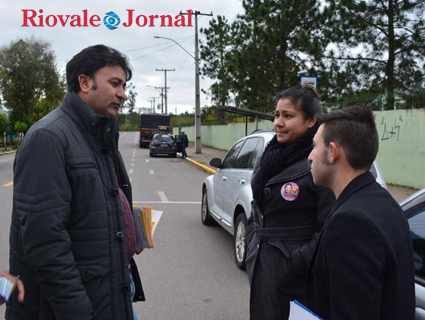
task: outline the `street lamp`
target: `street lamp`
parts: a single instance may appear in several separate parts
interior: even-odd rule
[[[198,42],[197,34],[196,32],[195,46],[195,56],[192,55],[176,41],[170,38],[157,36],[154,36],[154,38],[159,39],[164,39],[172,41],[185,51],[185,52],[195,60],[195,96],[196,100],[195,111],[195,150],[196,154],[201,154],[201,122],[200,99],[200,82],[199,61],[200,61],[199,57]],[[196,30],[197,32],[197,19],[195,19],[196,25]]]

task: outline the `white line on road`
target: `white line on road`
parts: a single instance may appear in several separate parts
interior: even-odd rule
[[[158,193],[160,197],[163,202],[169,202],[164,192],[162,191],[158,191]]]
[[[132,178],[129,179],[131,184],[132,181]]]
[[[151,170],[148,172],[152,175],[155,173],[153,172],[155,171]]]
[[[132,174],[133,173],[133,169],[130,169],[129,172],[129,174]]]
[[[149,159],[146,159],[147,164],[149,161]]]
[[[134,158],[135,156],[134,154],[133,157],[131,160],[132,162],[136,160]]]
[[[192,204],[199,205],[202,203],[200,202],[194,202],[176,201],[170,201],[166,202],[162,201],[133,201],[133,203],[140,204],[146,204],[150,203],[155,204]]]

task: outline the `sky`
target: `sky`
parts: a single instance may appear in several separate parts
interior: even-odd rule
[[[169,40],[155,39],[154,36],[167,37],[175,40],[194,57],[195,53],[195,17],[192,18],[192,27],[160,27],[161,19],[155,19],[152,27],[147,26],[141,27],[137,26],[135,20],[138,15],[170,15],[174,18],[181,12],[189,10],[212,13],[214,17],[200,16],[198,22],[199,29],[207,27],[210,19],[223,14],[231,23],[242,12],[242,0],[160,0],[84,1],[80,0],[66,1],[62,0],[54,1],[37,0],[11,1],[1,0],[0,5],[0,21],[2,21],[2,30],[0,38],[0,47],[4,47],[21,38],[35,37],[49,42],[56,57],[57,68],[61,74],[64,72],[66,63],[76,54],[86,47],[97,44],[103,44],[119,50],[128,56],[133,69],[133,77],[130,82],[135,85],[137,94],[136,108],[151,107],[150,97],[156,97],[155,105],[161,102],[159,91],[148,86],[164,87],[164,73],[155,69],[176,69],[167,73],[168,101],[168,112],[177,113],[194,112],[195,104],[195,61],[189,54]],[[84,15],[83,10],[87,10],[88,19],[95,14],[102,20],[95,23],[101,26],[76,27],[70,27],[72,15],[80,15],[82,24]],[[44,27],[35,27],[28,21],[28,27],[24,27],[24,10],[34,10],[37,15],[33,20],[38,24],[39,16],[43,15]],[[110,30],[103,22],[106,14],[112,11],[121,19],[116,29]],[[60,23],[60,19],[54,27],[47,26],[45,20],[48,15],[62,16],[71,15],[64,28]],[[207,90],[212,83],[211,79],[201,77],[200,84],[201,89]],[[201,108],[211,103],[207,95],[201,92]],[[133,25],[124,27],[128,20],[128,10],[133,10]],[[51,16],[50,25],[55,20]],[[32,11],[27,11],[30,16]]]

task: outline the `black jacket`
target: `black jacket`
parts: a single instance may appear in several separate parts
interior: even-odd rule
[[[188,138],[186,134],[184,134],[181,136],[182,142],[182,144],[186,147],[188,147],[189,143],[189,142]]]
[[[251,285],[251,319],[262,318],[255,316],[256,308],[261,308],[263,295],[258,292],[255,282],[261,282],[260,290],[275,290],[272,288],[265,288],[268,278],[276,286],[284,285],[286,289],[286,297],[281,299],[289,301],[289,297],[298,298],[297,294],[303,295],[307,294],[305,288],[308,266],[313,254],[322,227],[335,200],[331,191],[325,188],[317,187],[312,180],[310,164],[304,159],[289,167],[266,183],[262,202],[257,205],[253,200],[251,216],[248,221],[247,234],[248,248],[246,262],[247,271]],[[286,201],[282,195],[282,188],[288,181],[300,187],[298,197],[293,201]],[[281,319],[285,315],[269,314],[269,319]],[[266,266],[258,274],[258,264]],[[259,169],[260,160],[258,160],[254,175]],[[276,280],[278,278],[287,284],[278,284]],[[282,263],[286,266],[282,270]]]
[[[337,319],[386,320],[413,320],[415,316],[414,270],[412,246],[408,224],[400,207],[387,191],[378,184],[370,172],[366,172],[353,180],[344,190],[337,201],[322,232],[309,272],[309,292],[311,308],[320,316],[327,320]]]
[[[124,231],[124,222],[118,189],[120,185],[131,205],[131,186],[122,159],[117,150],[118,138],[118,127],[115,119],[98,115],[74,93],[68,93],[60,107],[47,115],[31,127],[17,153],[14,166],[14,187],[13,210],[10,237],[10,271],[14,274],[19,274],[25,285],[25,301],[21,304],[17,303],[15,296],[7,306],[6,319],[39,320],[99,319],[104,320],[133,319],[129,280],[129,272]],[[134,274],[138,289],[136,300],[144,300],[139,276],[135,267]]]

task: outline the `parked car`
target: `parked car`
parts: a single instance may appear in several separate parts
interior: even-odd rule
[[[245,269],[246,246],[245,232],[247,221],[251,213],[251,204],[252,198],[251,179],[255,163],[261,156],[264,151],[266,144],[272,139],[275,134],[275,130],[258,130],[251,134],[237,141],[227,154],[222,162],[220,158],[215,158],[210,161],[210,165],[218,169],[216,173],[207,177],[203,183],[202,190],[201,218],[204,225],[209,225],[217,223],[234,236],[234,254],[236,265],[241,269]],[[386,185],[381,172],[376,162],[372,166],[371,171],[379,183],[386,188]]]
[[[177,152],[176,142],[171,134],[165,134],[159,133],[154,135],[152,140],[149,146],[149,153],[150,157],[152,157],[159,154],[164,154],[169,155],[176,158]]]
[[[415,319],[420,320],[425,320],[425,268],[424,264],[425,258],[425,189],[422,189],[400,203],[401,206],[408,220],[413,246],[414,255],[415,275],[416,312]]]

